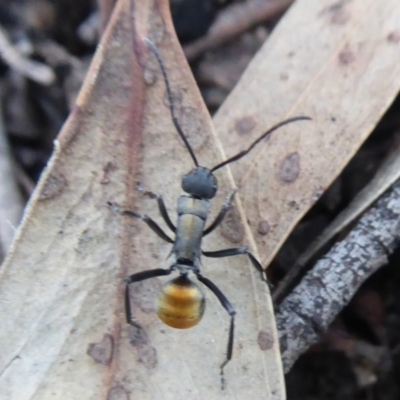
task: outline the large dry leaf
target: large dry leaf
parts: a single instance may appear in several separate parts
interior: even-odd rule
[[[166,1],[135,1],[121,0],[118,4],[73,112],[60,135],[54,154],[28,209],[12,251],[6,261],[0,276],[0,316],[4,322],[0,334],[0,392],[6,399],[123,399],[128,398],[153,399],[284,398],[284,389],[277,337],[268,290],[245,256],[216,260],[206,258],[202,272],[216,283],[237,308],[234,358],[226,368],[227,390],[220,389],[219,366],[224,358],[228,336],[229,316],[212,293],[207,293],[207,309],[203,322],[189,331],[177,331],[162,325],[154,314],[154,301],[163,279],[154,279],[131,286],[135,319],[145,328],[141,334],[125,323],[122,300],[123,277],[142,270],[167,266],[165,259],[171,248],[139,221],[131,220],[112,213],[105,205],[110,200],[128,208],[135,208],[160,220],[155,202],[140,195],[135,188],[138,179],[145,188],[162,194],[171,214],[175,212],[181,176],[194,167],[172,123],[160,70],[142,38],[149,37],[157,44],[167,67],[179,120],[202,165],[213,166],[221,159],[211,122],[174,34]],[[204,249],[215,250],[232,246],[230,240],[240,243],[243,238],[243,229],[237,215],[233,212],[223,230],[226,239],[217,232],[204,240]],[[231,188],[223,174],[219,172],[220,194],[215,202],[214,216]]]
[[[241,141],[244,136],[250,140],[266,130],[272,123],[294,115],[304,114],[313,117],[313,123],[303,123],[286,127],[287,132],[276,134],[252,155],[232,167],[236,183],[241,182],[243,207],[248,223],[246,229],[255,233],[256,243],[266,267],[295,224],[309,209],[339,173],[377,123],[400,89],[400,3],[395,0],[380,2],[362,0],[322,2],[315,0],[297,1],[254,59],[234,90],[217,113],[214,122],[228,155],[242,147]],[[288,345],[299,333],[298,326],[292,324],[293,329],[289,336],[287,327],[280,334],[285,357],[287,371],[300,352],[298,347]],[[349,298],[346,286],[339,279],[330,283],[330,288],[342,298]],[[313,319],[309,316],[310,325],[305,325],[305,330],[314,331]],[[293,321],[299,315],[291,308],[284,311],[293,314]],[[280,319],[281,327],[290,321],[285,316]],[[324,321],[332,320],[332,314],[322,316]],[[326,299],[322,284],[320,299]],[[340,276],[340,267],[337,272],[331,271],[334,276]],[[310,343],[306,337],[298,341]]]
[[[238,84],[215,116],[214,125],[221,138],[226,154],[233,154],[243,147],[243,137],[249,142],[268,129],[273,123],[295,115],[310,115],[314,121],[289,125],[274,135],[252,154],[231,167],[236,183],[242,182],[241,197],[251,231],[255,233],[256,243],[265,267],[270,262],[296,223],[310,208],[340,172],[373,129],[400,89],[400,2],[396,0],[381,2],[370,0],[336,1],[303,0],[295,3],[253,60]]]

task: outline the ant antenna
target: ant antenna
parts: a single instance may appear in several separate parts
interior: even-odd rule
[[[170,110],[173,123],[185,145],[194,162],[195,166],[198,167],[199,165],[195,155],[187,139],[184,134],[182,129],[179,124],[178,120],[175,114],[175,110],[173,101],[172,94],[168,78],[165,67],[160,54],[157,48],[153,42],[149,38],[144,38],[145,42],[153,53],[156,58],[161,70],[166,87]]]
[[[294,117],[281,122],[275,125],[266,132],[252,143],[247,150],[242,151],[230,158],[218,164],[211,169],[211,173],[219,169],[228,164],[238,160],[246,155],[261,141],[268,136],[273,132],[279,128],[285,125],[296,121],[303,120],[311,120],[311,118],[306,116],[301,116],[297,117]]]

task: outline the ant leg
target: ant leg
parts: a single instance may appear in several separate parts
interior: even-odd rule
[[[167,242],[172,244],[174,242],[162,229],[153,219],[146,215],[137,213],[133,211],[127,210],[122,210],[117,206],[110,202],[107,202],[107,204],[111,210],[119,214],[128,216],[140,219],[146,223],[158,236]]]
[[[224,389],[225,387],[225,383],[224,368],[232,358],[233,350],[234,339],[235,315],[236,313],[233,307],[229,301],[221,291],[212,281],[198,273],[197,274],[197,279],[201,282],[213,292],[220,302],[223,307],[227,311],[231,318],[230,323],[229,333],[226,358],[220,367],[221,381],[221,388]]]
[[[135,323],[132,318],[132,313],[130,301],[130,296],[129,285],[132,283],[137,282],[156,277],[169,275],[172,271],[172,269],[167,270],[160,268],[158,269],[149,270],[136,273],[124,279],[125,285],[126,283],[125,290],[125,309],[126,319],[127,323],[137,328],[137,329],[141,329],[141,326]]]
[[[215,229],[223,220],[232,203],[237,190],[238,189],[234,189],[228,196],[222,208],[219,213],[215,219],[208,228],[203,231],[203,237],[207,235]]]
[[[249,258],[253,266],[259,271],[261,275],[261,279],[269,285],[266,275],[265,271],[257,260],[246,247],[241,247],[239,248],[234,248],[226,249],[218,251],[213,251],[209,252],[203,251],[202,254],[207,257],[215,258],[219,258],[232,256],[246,254]]]
[[[176,228],[174,224],[172,222],[170,218],[167,210],[162,196],[146,190],[139,184],[137,184],[137,189],[146,196],[147,196],[151,199],[156,199],[158,203],[158,205],[159,211],[165,222],[172,232],[176,233]]]

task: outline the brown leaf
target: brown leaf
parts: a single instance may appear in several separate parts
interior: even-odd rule
[[[245,148],[245,144],[256,138],[276,122],[298,115],[307,115],[313,118],[313,122],[300,122],[286,126],[258,147],[254,152],[231,167],[235,181],[241,184],[241,197],[249,226],[246,231],[256,232],[260,223],[269,224],[268,235],[256,234],[256,242],[264,265],[267,266],[297,222],[314,204],[351,158],[372,130],[400,90],[400,30],[398,23],[400,5],[396,0],[380,3],[373,1],[340,1],[330,5],[310,0],[307,4],[296,2],[252,61],[236,87],[214,117],[214,123],[228,156]]]
[[[264,266],[268,265],[297,222],[312,206],[342,170],[375,126],[400,89],[400,3],[395,0],[385,2],[365,1],[341,1],[330,4],[310,0],[306,2],[296,2],[252,61],[236,87],[216,114],[214,123],[228,157],[245,148],[243,140],[249,143],[277,122],[296,115],[310,115],[314,121],[289,125],[274,135],[251,154],[231,167],[234,180],[241,185],[239,210],[245,222],[245,233],[253,232]],[[302,351],[318,338],[314,325],[316,312],[324,330],[345,304],[368,274],[364,275],[350,287],[342,284],[340,264],[333,272],[331,265],[312,274],[310,280],[329,269],[331,278],[323,276],[316,277],[323,282],[318,292],[308,289],[316,287],[306,282],[298,287],[277,317],[286,372]],[[327,307],[317,310],[318,300],[322,300]],[[340,301],[332,301],[331,290]],[[318,296],[310,298],[310,293]]]
[[[227,259],[205,259],[202,273],[216,283],[237,309],[234,357],[226,368],[227,389],[221,392],[219,367],[225,356],[228,334],[229,316],[212,293],[207,292],[207,308],[204,319],[197,327],[187,331],[174,330],[161,324],[154,312],[154,301],[162,280],[153,279],[132,285],[131,299],[135,320],[144,328],[141,333],[126,324],[123,308],[123,278],[138,271],[168,266],[164,260],[171,248],[140,222],[114,214],[106,206],[107,201],[151,215],[161,224],[156,203],[136,191],[137,180],[147,189],[163,195],[170,213],[174,216],[182,175],[192,168],[193,164],[172,123],[161,73],[153,55],[142,40],[147,37],[156,43],[167,67],[179,120],[202,165],[211,166],[221,160],[212,124],[173,32],[167,1],[135,1],[121,0],[117,5],[73,112],[61,132],[52,158],[31,201],[23,224],[2,271],[0,281],[0,315],[4,323],[0,332],[1,360],[0,390],[6,398],[75,399],[102,398],[214,398],[282,398],[284,393],[277,337],[267,288],[244,255]],[[204,240],[204,249],[215,250],[231,246],[229,231],[226,240],[217,232]],[[231,189],[223,173],[218,173],[220,194],[214,205],[214,216]],[[231,226],[241,227],[237,216],[234,212],[229,219]],[[273,373],[266,375],[266,364],[274,365]]]

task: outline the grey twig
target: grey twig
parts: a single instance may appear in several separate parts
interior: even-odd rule
[[[358,223],[345,239],[334,246],[315,266],[303,279],[295,289],[282,303],[276,316],[283,362],[285,371],[289,370],[297,358],[314,343],[318,341],[320,334],[326,330],[329,325],[341,310],[350,300],[362,283],[372,274],[387,263],[387,256],[396,248],[400,241],[400,183],[397,183],[368,211],[361,218]]]

